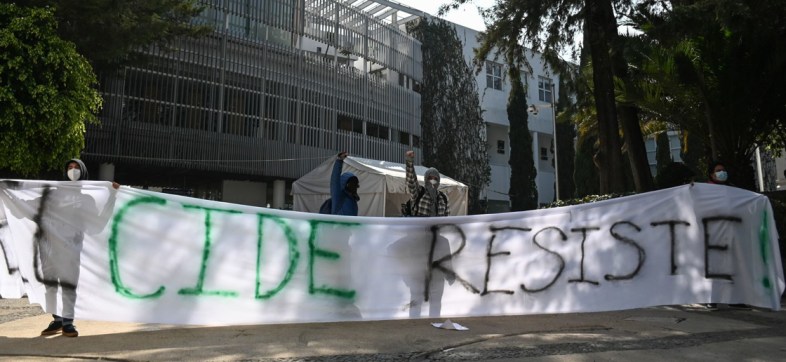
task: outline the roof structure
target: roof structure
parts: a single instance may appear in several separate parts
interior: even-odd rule
[[[371,16],[384,22],[398,27],[411,21],[423,17],[430,15],[420,10],[409,7],[391,0],[337,0],[340,2],[371,15]]]

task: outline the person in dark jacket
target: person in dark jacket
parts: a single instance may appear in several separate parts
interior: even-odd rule
[[[715,184],[727,185],[731,186],[728,180],[728,174],[725,165],[721,162],[718,161],[711,163],[708,169],[708,183]]]
[[[730,186],[735,186],[729,182],[728,177],[729,176],[725,166],[721,161],[715,161],[709,165],[708,170],[708,183],[713,184],[725,185]],[[751,309],[749,305],[738,303],[734,304],[729,304],[728,307],[734,309]],[[713,310],[718,310],[718,303],[706,303],[706,308]]]
[[[425,186],[419,185],[417,179],[414,167],[414,151],[411,150],[406,152],[405,156],[406,160],[406,177],[407,187],[410,194],[412,204],[412,215],[424,217],[435,216],[450,216],[449,201],[446,194],[439,190],[440,178],[440,174],[436,168],[430,168],[424,173]]]
[[[332,171],[330,187],[331,195],[331,214],[338,215],[358,216],[358,204],[359,198],[358,194],[359,180],[357,176],[350,172],[346,172],[342,173],[344,161],[347,156],[347,152],[342,152],[337,155]]]

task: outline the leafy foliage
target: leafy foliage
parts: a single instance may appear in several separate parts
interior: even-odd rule
[[[167,48],[172,40],[180,36],[196,36],[209,32],[210,28],[193,25],[190,20],[203,10],[196,0],[146,0],[142,1],[126,0],[107,1],[103,0],[19,0],[17,4],[27,7],[44,7],[53,9],[59,26],[58,31],[59,36],[76,44],[77,50],[90,61],[97,72],[114,69],[120,66],[143,60],[143,53],[137,51],[154,46]]]
[[[629,192],[625,193],[605,194],[599,195],[595,194],[586,196],[578,198],[556,201],[545,206],[541,207],[542,209],[565,206],[576,205],[590,203],[612,199],[620,197],[629,196],[635,194],[635,192]]]
[[[22,8],[13,4],[0,4],[0,147],[4,156],[0,159],[0,167],[25,176],[35,175],[45,170],[61,168],[66,160],[79,154],[84,145],[85,122],[96,122],[95,115],[101,107],[101,98],[93,87],[96,81],[92,68],[85,58],[78,54],[73,43],[58,38],[56,30],[57,24],[52,9]]]
[[[619,192],[623,190],[625,177],[622,160],[622,146],[619,135],[620,123],[624,129],[630,162],[629,166],[634,170],[637,189],[645,190],[651,187],[652,180],[648,169],[635,105],[621,104],[619,113],[614,93],[616,76],[627,82],[624,61],[618,48],[617,20],[614,14],[630,9],[632,1],[627,0],[584,1],[578,0],[522,1],[514,0],[500,0],[483,13],[488,27],[480,40],[481,44],[475,53],[475,65],[479,68],[488,55],[504,54],[506,63],[510,66],[531,68],[525,53],[519,50],[524,45],[539,53],[551,69],[561,74],[565,74],[565,63],[560,60],[560,53],[566,49],[571,49],[576,54],[579,48],[574,37],[581,32],[584,36],[583,46],[591,60],[593,90],[599,147],[595,158],[599,167],[599,188],[605,192]],[[448,11],[473,0],[452,0],[450,4],[443,6],[441,12]],[[622,122],[618,122],[618,113]]]
[[[683,122],[683,128],[705,136],[705,143],[710,151],[708,159],[721,159],[730,171],[730,182],[750,190],[754,188],[753,170],[749,162],[756,145],[768,145],[774,148],[784,148],[786,138],[786,46],[786,2],[772,0],[749,2],[729,0],[698,0],[673,3],[671,9],[664,9],[656,1],[643,1],[634,20],[664,55],[674,75],[672,82],[696,94],[700,122]],[[690,107],[681,111],[688,114]]]
[[[521,78],[520,71],[514,67],[509,67],[509,76],[512,88],[508,98],[507,111],[509,123],[510,153],[509,164],[511,168],[510,187],[509,192],[511,204],[511,211],[519,211],[536,209],[538,205],[538,192],[535,180],[537,173],[534,163],[534,157],[532,149],[532,137],[529,130],[526,93]]]
[[[422,114],[422,151],[425,164],[439,169],[441,173],[448,175],[470,186],[469,205],[469,213],[481,212],[478,198],[481,190],[488,184],[490,176],[490,168],[488,160],[485,124],[482,117],[477,85],[472,71],[464,60],[463,47],[454,28],[443,20],[425,18],[414,25],[409,25],[408,31],[422,43],[424,76],[421,92]]]

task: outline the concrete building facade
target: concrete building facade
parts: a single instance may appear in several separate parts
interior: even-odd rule
[[[420,150],[421,99],[417,89],[423,78],[421,44],[405,32],[405,24],[430,15],[388,0],[202,0],[205,9],[195,21],[215,29],[210,35],[196,39],[180,39],[168,50],[153,48],[145,52],[151,61],[142,66],[130,66],[117,73],[100,75],[100,91],[105,100],[100,125],[88,125],[83,160],[104,179],[116,179],[129,185],[223,201],[279,208],[288,208],[291,183],[340,150],[365,158],[402,162],[405,150]],[[506,108],[510,85],[503,65],[489,59],[486,70],[476,76],[486,125],[492,180],[484,192],[491,212],[509,211],[510,168],[508,164],[510,146]],[[530,57],[535,73],[525,75],[529,101],[540,110],[529,118],[541,204],[554,200],[552,100],[556,104],[558,78],[547,73],[542,61],[535,55]],[[465,61],[470,62],[478,31],[455,26],[464,46]]]
[[[140,67],[128,67],[118,74],[100,75],[101,92],[105,102],[100,125],[91,125],[87,131],[87,147],[82,156],[90,167],[98,168],[102,179],[118,179],[127,184],[219,200],[286,207],[290,183],[339,150],[370,159],[403,161],[404,151],[420,146],[420,95],[413,89],[423,76],[419,42],[400,29],[400,23],[418,18],[387,6],[376,4],[385,13],[334,0],[203,0],[204,10],[195,21],[215,30],[204,38],[179,40],[170,51],[155,48],[145,52],[151,61]]]
[[[507,102],[511,87],[506,65],[490,57],[486,61],[484,69],[476,75],[484,121],[486,122],[489,160],[491,168],[491,182],[484,191],[489,212],[505,212],[510,210],[510,200],[509,196],[511,168],[508,162],[510,158],[509,122],[507,112]],[[532,146],[535,168],[537,172],[536,180],[539,204],[546,204],[555,200],[554,134],[554,105],[558,103],[559,86],[559,76],[549,71],[542,58],[536,53],[528,53],[527,57],[533,72],[522,71],[522,81],[526,89],[527,100],[531,110],[528,116],[528,123],[533,142]],[[464,58],[470,65],[474,56],[473,49],[480,46],[477,38],[479,31],[456,25],[457,34],[464,45]]]

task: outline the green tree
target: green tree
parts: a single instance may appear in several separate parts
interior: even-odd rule
[[[464,60],[463,47],[454,28],[443,20],[423,18],[419,23],[409,25],[408,31],[422,43],[424,77],[421,89],[422,117],[421,125],[422,133],[422,151],[424,164],[437,168],[441,172],[469,185],[469,213],[482,213],[479,200],[480,191],[489,183],[490,169],[488,158],[485,124],[482,117],[477,86],[472,70]]]
[[[556,132],[558,152],[557,151],[560,194],[560,199],[573,199],[575,191],[575,183],[573,177],[574,173],[575,151],[574,140],[576,137],[576,128],[572,121],[576,110],[573,102],[570,101],[570,94],[572,91],[568,84],[566,77],[561,77],[559,91],[560,95],[557,107],[557,117]],[[567,66],[566,69],[572,69]]]
[[[511,85],[507,107],[507,113],[509,122],[510,154],[509,163],[511,170],[509,194],[511,203],[511,211],[531,210],[538,208],[538,192],[535,180],[537,173],[534,163],[534,157],[532,149],[532,138],[528,124],[528,119],[526,91],[522,82],[520,71],[514,67],[510,67],[508,72]]]
[[[144,53],[138,50],[155,46],[165,48],[176,38],[182,36],[195,36],[209,33],[209,28],[192,24],[191,20],[203,10],[196,0],[146,0],[142,1],[122,0],[117,1],[95,0],[16,0],[16,4],[27,7],[45,7],[53,9],[59,26],[58,31],[60,37],[75,44],[79,53],[89,59],[95,70],[99,73],[144,60]]]
[[[78,54],[73,44],[58,37],[56,30],[57,24],[51,9],[22,8],[12,4],[0,4],[0,147],[4,156],[0,159],[0,168],[26,176],[32,176],[44,171],[63,167],[65,160],[78,155],[84,146],[85,122],[96,122],[95,115],[101,107],[101,99],[93,86],[97,81],[90,65],[85,58]]]
[[[578,49],[573,40],[579,32],[583,33],[584,39],[583,43],[591,61],[594,105],[597,118],[599,147],[596,159],[600,165],[599,180],[601,193],[620,192],[624,189],[624,173],[622,165],[622,145],[620,140],[617,101],[615,97],[615,76],[627,83],[624,59],[618,49],[619,45],[615,12],[630,8],[631,0],[567,0],[533,1],[500,0],[484,14],[488,25],[475,54],[476,67],[491,53],[505,54],[509,65],[530,67],[526,55],[522,52],[515,54],[522,42],[541,54],[550,67],[562,74],[562,65],[558,55],[566,48]],[[626,140],[631,169],[635,172],[636,188],[644,191],[650,188],[652,183],[635,108],[627,104],[621,104],[622,126]],[[442,7],[442,12],[473,0],[452,0],[451,4]]]
[[[575,197],[579,198],[590,195],[595,195],[599,193],[598,175],[594,160],[594,156],[596,152],[595,147],[597,139],[594,135],[589,135],[585,137],[579,137],[577,147],[575,159],[574,179],[576,187]]]
[[[685,122],[683,128],[698,135],[706,135],[705,142],[709,151],[707,158],[723,160],[730,172],[730,181],[740,187],[754,189],[754,179],[751,158],[757,144],[783,149],[786,138],[786,105],[786,45],[783,41],[786,36],[786,2],[770,0],[744,2],[729,0],[697,0],[693,1],[671,1],[672,6],[665,9],[653,1],[642,2],[634,19],[644,33],[666,51],[666,57],[673,65],[673,76],[679,86],[689,89],[696,94],[700,122]],[[692,111],[689,107],[682,112]]]
[[[706,181],[707,177],[706,173],[707,166],[710,162],[702,158],[705,153],[701,149],[702,145],[700,137],[694,132],[684,131],[682,135],[681,148],[680,153],[682,161],[688,169],[692,175],[694,181]]]

